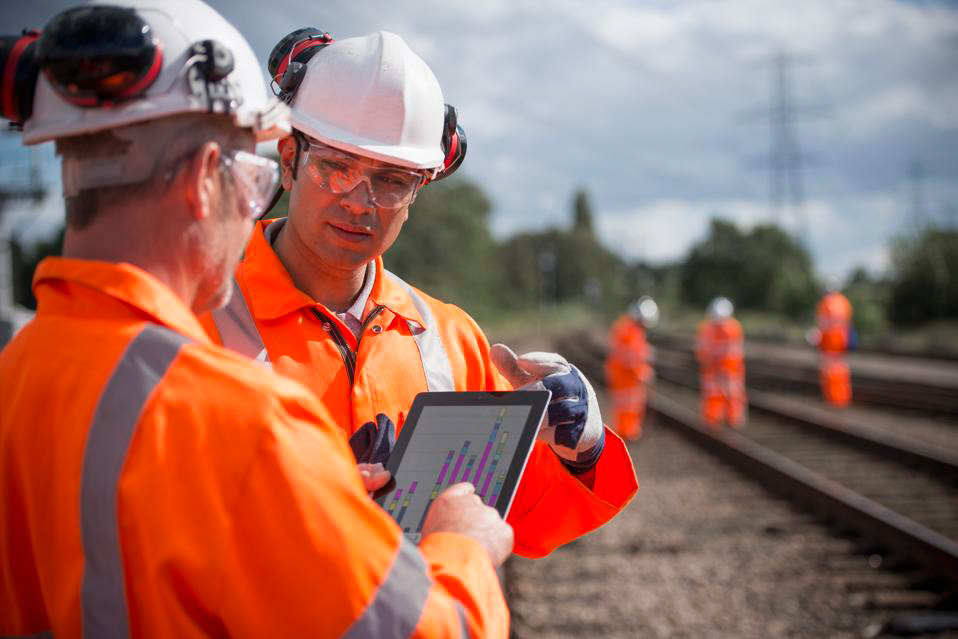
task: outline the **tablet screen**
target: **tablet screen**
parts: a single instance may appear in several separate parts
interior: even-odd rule
[[[389,492],[377,496],[377,500],[411,540],[418,543],[428,509],[437,495],[450,485],[464,481],[472,483],[483,502],[494,507],[505,517],[532,445],[549,396],[549,391],[515,391],[498,393],[423,393],[417,396],[386,466],[394,475]]]

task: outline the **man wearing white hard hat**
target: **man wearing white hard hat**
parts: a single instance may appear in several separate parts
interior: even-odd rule
[[[630,305],[625,313],[614,322],[609,332],[607,354],[605,364],[606,383],[614,411],[613,427],[620,436],[627,440],[635,440],[640,437],[649,387],[654,382],[655,374],[652,365],[652,349],[648,343],[646,331],[657,325],[659,317],[658,306],[650,296],[643,296]]]
[[[252,154],[256,142],[288,131],[284,106],[269,96],[252,51],[237,30],[199,0],[123,0],[122,4],[92,3],[57,14],[41,32],[0,39],[3,116],[22,126],[26,144],[54,141],[62,158],[67,217],[64,257],[45,260],[34,275],[37,314],[0,355],[0,637],[319,637],[508,636],[508,612],[493,568],[508,555],[512,542],[511,528],[465,484],[454,485],[437,499],[418,548],[366,494],[385,483],[388,474],[369,466],[358,473],[351,451],[327,411],[306,388],[210,342],[195,315],[228,302],[231,276],[250,231],[275,190],[279,167]]]
[[[747,402],[745,384],[744,337],[741,325],[734,317],[734,306],[728,298],[716,297],[709,305],[705,317],[700,323],[697,335],[696,353],[699,365],[700,379],[701,411],[703,421],[712,429],[719,430],[724,425],[742,429],[747,419]]]
[[[593,390],[581,373],[556,353],[531,353],[519,358],[504,345],[491,346],[468,314],[407,284],[385,268],[383,255],[398,236],[419,188],[449,175],[462,162],[466,148],[464,133],[429,67],[395,34],[384,32],[336,41],[318,29],[301,29],[284,38],[274,50],[268,67],[282,98],[291,104],[293,135],[279,142],[283,187],[290,193],[288,218],[261,222],[255,229],[235,278],[238,293],[231,304],[203,322],[216,341],[261,360],[312,389],[341,424],[359,461],[383,461],[416,395],[424,391],[507,390],[524,385],[550,389],[554,398],[509,513],[519,555],[538,557],[608,521],[622,509],[637,489],[634,468],[621,440],[603,426]]]

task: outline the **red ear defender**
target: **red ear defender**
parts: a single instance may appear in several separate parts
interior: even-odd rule
[[[0,90],[0,117],[10,120],[11,127],[18,128],[31,116],[35,89],[39,68],[35,58],[36,44],[39,34],[35,31],[24,31],[23,36],[0,36]]]
[[[275,86],[274,91],[281,100],[287,103],[291,102],[305,74],[307,63],[317,52],[334,41],[333,37],[328,33],[314,27],[308,27],[293,31],[278,42],[269,55],[267,68]]]
[[[442,141],[442,148],[445,155],[443,166],[431,181],[437,181],[450,176],[459,168],[465,158],[467,147],[467,140],[464,130],[458,123],[457,110],[451,105],[445,104],[445,120]]]

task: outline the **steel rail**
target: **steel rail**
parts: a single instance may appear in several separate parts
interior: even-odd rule
[[[664,422],[676,426],[681,433],[699,445],[736,466],[771,490],[779,491],[823,516],[836,520],[863,538],[908,558],[930,572],[947,580],[954,586],[958,586],[958,543],[766,448],[731,430],[711,431],[701,423],[696,413],[657,391],[649,406]]]
[[[823,413],[811,407],[797,406],[765,392],[747,388],[747,400],[750,408],[796,424],[860,449],[865,449],[892,461],[904,464],[923,467],[937,475],[954,480],[958,479],[958,454],[877,431],[847,418]],[[698,387],[695,375],[683,369],[669,365],[657,366],[659,376],[664,380],[694,389]]]

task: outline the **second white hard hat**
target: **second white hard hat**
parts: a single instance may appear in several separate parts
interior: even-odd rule
[[[728,298],[722,297],[718,297],[713,299],[708,308],[707,313],[708,317],[713,320],[719,320],[728,318],[732,316],[734,312],[734,307],[732,303]]]
[[[653,328],[658,324],[659,318],[659,309],[655,301],[650,296],[642,296],[630,306],[629,312],[633,318],[647,328]]]
[[[441,145],[445,111],[443,95],[437,79],[423,60],[413,52],[399,36],[389,32],[382,31],[365,36],[340,40],[332,43],[310,61],[304,78],[291,105],[291,122],[293,127],[328,145],[363,156],[414,169],[435,169],[442,166],[445,156]]]

